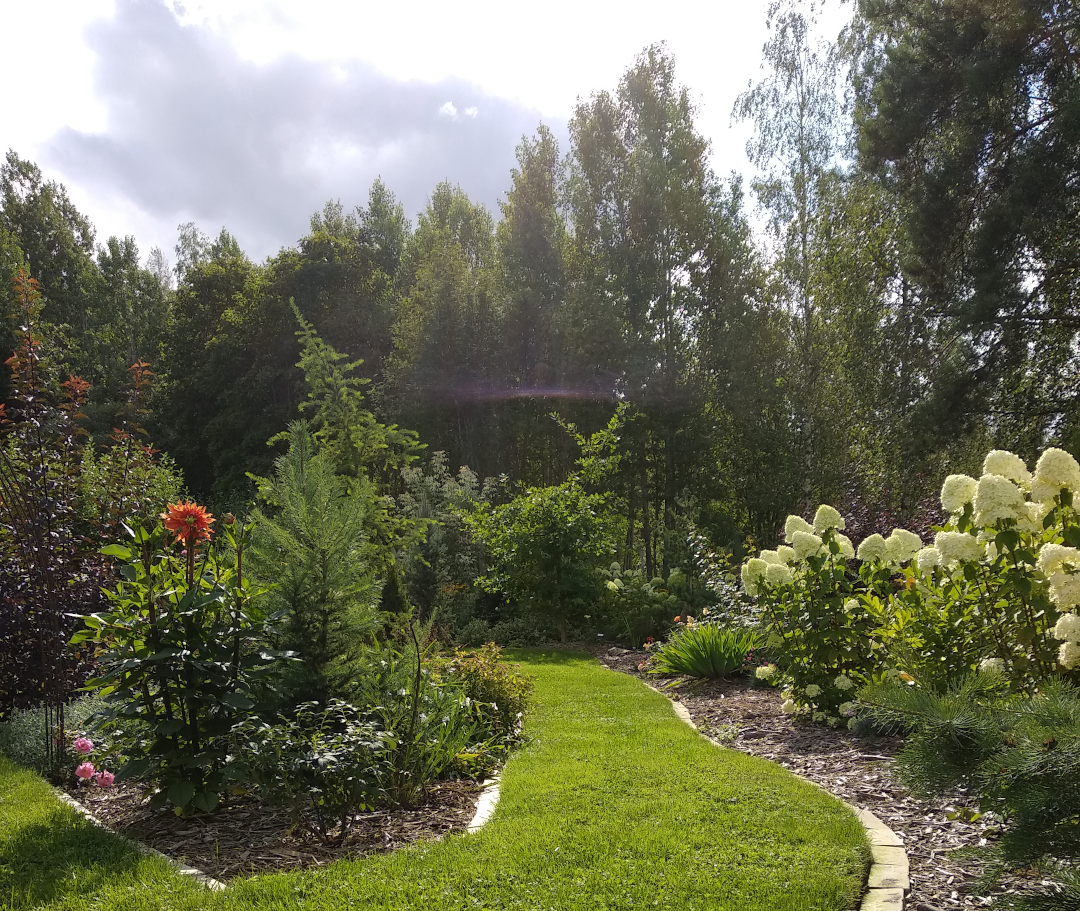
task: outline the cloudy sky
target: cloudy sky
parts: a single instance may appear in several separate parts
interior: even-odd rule
[[[637,11],[623,0],[551,0],[529,5],[480,0],[445,2],[348,3],[343,0],[188,0],[37,0],[5,9],[5,45],[0,74],[9,104],[0,128],[0,153],[12,148],[66,186],[76,205],[96,224],[99,235],[134,234],[144,254],[155,244],[171,256],[178,224],[191,221],[212,235],[225,225],[253,257],[262,258],[304,235],[311,214],[332,198],[350,208],[364,204],[371,181],[380,175],[414,220],[438,180],[450,179],[497,214],[520,138],[544,121],[563,142],[576,100],[612,88],[645,45],[664,40],[676,61],[676,72],[698,105],[698,128],[711,142],[714,169],[749,173],[744,150],[749,128],[729,122],[732,104],[759,70],[768,0],[746,0],[738,4],[669,0]],[[846,13],[839,0],[830,0],[822,31],[834,36]]]

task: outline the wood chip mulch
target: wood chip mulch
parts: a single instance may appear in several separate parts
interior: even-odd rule
[[[694,678],[666,679],[640,672],[637,666],[648,657],[646,652],[607,647],[593,650],[602,663],[616,670],[640,677],[685,705],[699,730],[722,745],[770,760],[817,784],[848,803],[872,811],[903,839],[908,856],[912,889],[905,901],[907,911],[947,911],[990,906],[995,897],[1025,892],[1040,885],[1049,885],[1034,870],[1025,878],[1023,871],[1006,878],[990,896],[975,889],[983,868],[975,858],[955,856],[960,849],[986,845],[990,821],[970,823],[948,819],[946,813],[954,807],[971,806],[975,802],[958,792],[930,803],[916,798],[893,778],[892,761],[903,744],[902,738],[863,738],[844,730],[835,730],[781,713],[778,690],[744,679],[702,681]]]
[[[254,796],[235,797],[212,813],[179,818],[169,809],[150,811],[144,789],[134,784],[117,785],[107,789],[92,787],[73,788],[68,792],[102,822],[123,835],[159,851],[221,881],[266,872],[320,866],[341,858],[387,852],[415,842],[436,840],[452,832],[465,830],[474,816],[482,785],[472,781],[446,781],[433,784],[423,805],[407,809],[390,809],[361,814],[355,819],[344,844],[327,844],[303,822],[297,823],[288,810],[262,803]]]

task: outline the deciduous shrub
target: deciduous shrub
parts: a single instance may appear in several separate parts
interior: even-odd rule
[[[266,800],[289,806],[297,818],[309,820],[311,828],[325,840],[344,842],[356,813],[376,808],[387,799],[383,784],[392,771],[390,757],[396,745],[391,736],[367,719],[359,709],[340,700],[332,700],[326,705],[308,702],[297,707],[291,717],[270,724],[251,717],[233,726],[232,737],[238,776],[252,782]]]
[[[502,661],[499,648],[491,642],[472,652],[457,650],[453,656],[433,660],[433,671],[439,681],[458,688],[477,708],[478,715],[484,720],[490,736],[512,739],[519,733],[532,694],[532,680]]]

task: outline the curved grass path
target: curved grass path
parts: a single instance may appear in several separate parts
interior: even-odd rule
[[[536,680],[536,708],[528,726],[529,741],[503,771],[500,802],[492,819],[481,831],[376,857],[340,862],[314,872],[267,875],[243,881],[220,893],[210,893],[122,850],[104,832],[85,833],[112,852],[101,868],[73,878],[69,887],[52,871],[49,888],[26,904],[16,892],[25,886],[7,875],[19,857],[12,850],[25,834],[4,826],[5,776],[0,772],[0,907],[11,894],[13,908],[174,909],[251,909],[260,911],[366,909],[442,911],[446,909],[677,911],[839,911],[855,907],[870,857],[862,827],[847,807],[818,789],[759,759],[713,746],[676,718],[667,699],[630,677],[602,669],[591,657],[562,652],[522,652],[513,655]],[[64,839],[80,838],[81,821],[67,820],[58,806],[52,809],[52,825],[69,828]]]

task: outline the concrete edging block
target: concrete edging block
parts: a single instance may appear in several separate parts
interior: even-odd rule
[[[91,823],[132,844],[140,852],[146,855],[160,857],[170,864],[180,874],[191,878],[211,890],[217,891],[226,889],[226,885],[195,868],[186,865],[180,861],[155,849],[127,837],[119,833],[93,815],[88,809],[66,793],[54,788],[55,792],[60,800],[72,808]]]
[[[474,817],[467,827],[465,832],[470,833],[478,830],[490,819],[494,812],[499,799],[500,793],[499,789],[501,776],[497,776],[484,782]]]

